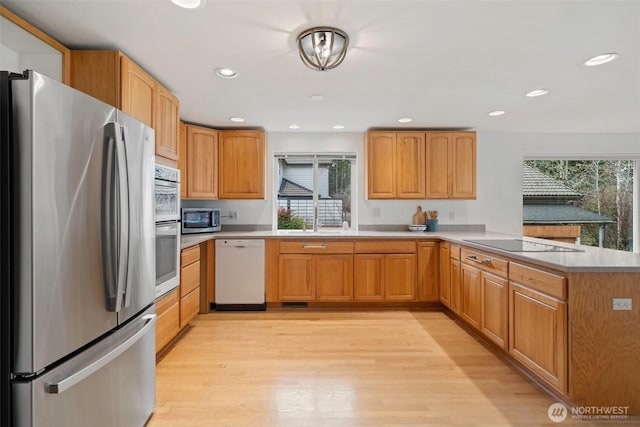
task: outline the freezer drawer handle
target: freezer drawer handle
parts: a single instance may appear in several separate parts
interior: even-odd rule
[[[102,368],[110,363],[131,347],[145,335],[155,324],[157,316],[156,314],[151,314],[141,317],[145,322],[144,326],[116,348],[87,366],[59,381],[46,384],[45,391],[50,394],[60,394],[74,386],[86,378],[92,375]]]

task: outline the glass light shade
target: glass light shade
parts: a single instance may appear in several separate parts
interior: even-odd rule
[[[305,65],[312,69],[319,71],[324,71],[332,69],[336,67],[344,60],[348,45],[349,39],[346,33],[336,28],[330,27],[315,27],[302,32],[297,39],[300,57]]]

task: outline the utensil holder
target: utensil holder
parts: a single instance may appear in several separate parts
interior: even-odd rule
[[[426,231],[434,231],[432,232],[438,231],[438,219],[427,219],[426,224]]]

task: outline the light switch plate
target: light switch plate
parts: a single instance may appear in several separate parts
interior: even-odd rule
[[[630,298],[613,298],[612,301],[612,309],[615,310],[621,310],[628,311],[632,310],[632,299]]]

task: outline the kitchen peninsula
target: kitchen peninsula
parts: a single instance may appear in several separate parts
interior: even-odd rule
[[[483,338],[487,345],[504,354],[528,375],[532,376],[553,394],[575,405],[590,406],[628,406],[629,415],[640,414],[640,374],[636,368],[640,363],[640,309],[631,302],[640,297],[640,254],[554,243],[560,251],[510,252],[483,245],[482,240],[520,238],[492,232],[438,232],[434,233],[355,231],[328,233],[269,231],[227,232],[182,237],[182,249],[206,243],[211,239],[254,238],[266,239],[266,289],[268,309],[284,309],[288,306],[322,308],[396,308],[444,308],[470,332]],[[345,268],[319,274],[313,267],[319,256],[324,261],[337,256],[351,264]],[[304,261],[296,266],[285,262],[293,256]],[[296,283],[303,288],[294,290],[282,283]],[[529,242],[547,243],[543,240],[525,238]],[[204,283],[201,289],[206,293],[208,288]],[[288,281],[290,274],[297,279]],[[296,271],[302,264],[303,272]]]

